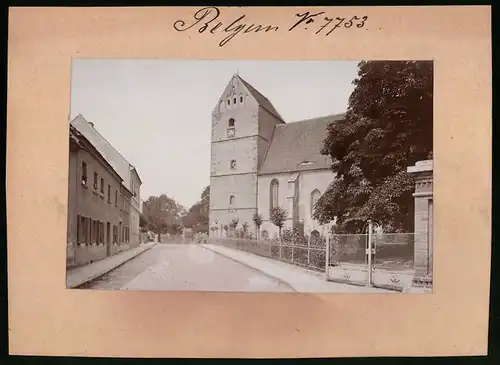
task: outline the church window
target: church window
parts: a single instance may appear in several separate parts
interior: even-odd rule
[[[321,194],[318,189],[315,189],[311,194],[311,200],[310,213],[313,214],[314,208],[319,199],[321,195]]]
[[[229,98],[227,101],[227,105],[230,106],[231,102]]]
[[[228,122],[228,127],[230,128],[234,128],[235,124],[235,120],[232,118],[230,118]]]
[[[274,178],[271,182],[270,187],[270,210],[279,206],[279,200],[278,202],[279,195],[278,197],[279,184],[277,180],[275,179]]]
[[[231,195],[229,200],[229,204],[232,205],[234,205],[235,200],[235,196],[233,195]]]
[[[233,104],[236,104],[236,98],[233,98]]]
[[[243,103],[243,96],[240,95],[240,103]]]
[[[230,161],[230,167],[232,170],[236,169],[236,159],[235,161],[234,159]]]

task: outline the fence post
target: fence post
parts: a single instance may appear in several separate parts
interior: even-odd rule
[[[367,286],[371,286],[372,284],[372,264],[373,266],[372,259],[372,223],[370,219],[368,222],[368,246],[367,250],[368,260],[368,275]]]
[[[308,237],[308,243],[307,258],[307,262],[309,266],[310,264],[310,239],[312,238]]]
[[[279,259],[282,260],[282,246],[281,235],[279,238]]]
[[[292,240],[291,251],[292,251],[291,254],[291,260],[293,264],[294,261],[294,243]]]
[[[329,277],[329,268],[330,250],[330,238],[328,238],[328,239],[326,242],[325,262],[325,280],[328,281]]]

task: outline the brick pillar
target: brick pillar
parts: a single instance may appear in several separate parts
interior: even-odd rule
[[[414,166],[408,167],[407,172],[415,177],[415,191],[413,195],[415,200],[414,214],[415,246],[414,250],[415,272],[413,282],[413,287],[418,290],[428,291],[432,290],[433,248],[433,160],[418,161]]]

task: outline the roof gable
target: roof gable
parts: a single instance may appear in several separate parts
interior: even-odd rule
[[[258,174],[266,174],[324,169],[330,169],[330,160],[329,156],[325,156],[320,154],[327,131],[327,127],[330,123],[344,118],[345,114],[338,114],[328,116],[284,124],[276,126],[264,160]]]
[[[250,84],[238,75],[235,75],[242,83],[248,91],[251,96],[255,99],[259,106],[263,108],[271,114],[280,120],[284,122],[283,118],[281,116],[272,103],[262,94],[255,88]]]
[[[220,115],[220,106],[224,101],[228,94],[233,94],[236,90],[233,83],[234,80],[241,84],[240,91],[244,91],[254,100],[257,105],[261,107],[271,114],[276,118],[284,123],[284,121],[280,114],[269,100],[255,88],[237,74],[234,74],[225,88],[216,105],[212,113],[214,115]]]

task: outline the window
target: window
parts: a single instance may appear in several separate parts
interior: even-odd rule
[[[271,182],[270,187],[270,210],[279,206],[279,200],[278,202],[279,194],[278,196],[279,185],[278,181],[275,179],[274,178]]]
[[[231,170],[237,169],[236,168],[236,159],[235,161],[234,159],[230,161],[230,166]]]
[[[104,194],[104,178],[101,177],[100,184],[100,192],[103,196]]]
[[[233,195],[231,195],[229,200],[229,204],[232,205],[234,204],[235,200],[235,196]]]
[[[321,195],[320,191],[316,189],[311,193],[311,200],[310,213],[313,214],[314,208],[319,199]]]
[[[88,234],[89,228],[87,222],[88,222],[88,218],[80,216],[78,216],[77,227],[77,244],[84,244],[88,243]]]
[[[240,95],[240,103],[243,103],[243,96]]]
[[[230,128],[234,128],[235,124],[235,120],[232,118],[230,118],[228,122],[228,127]]]
[[[94,190],[97,190],[98,188],[98,176],[97,172],[94,172],[94,182],[93,187],[94,185]]]
[[[108,184],[108,191],[107,195],[108,197],[107,199],[108,203],[111,203],[111,186],[112,185]]]
[[[100,244],[104,244],[104,222],[100,222],[99,225],[99,242]]]
[[[118,207],[118,190],[115,190],[115,206]]]
[[[82,168],[81,179],[81,183],[86,186],[88,181],[87,172],[87,163],[84,161],[82,161]]]
[[[116,244],[117,242],[117,226],[115,225],[113,225],[113,243]]]
[[[227,104],[229,107],[230,103],[230,99],[227,100]]]
[[[233,98],[233,104],[236,104],[236,98]]]

